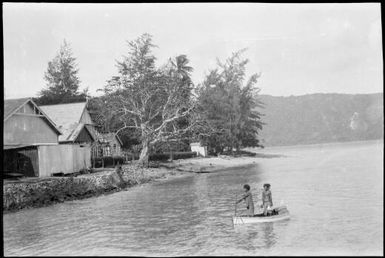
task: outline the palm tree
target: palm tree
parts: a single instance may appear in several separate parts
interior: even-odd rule
[[[191,73],[193,70],[193,68],[192,67],[187,64],[189,64],[189,60],[186,55],[178,55],[180,56],[176,56],[174,60],[170,58],[170,62],[174,71],[179,75],[181,76],[182,80],[184,80],[190,82],[191,82]]]
[[[193,69],[189,64],[189,60],[186,55],[179,55],[174,58],[170,58],[169,61],[171,67],[170,68],[170,72],[172,76],[177,76],[177,77],[180,81],[182,87],[179,89],[182,91],[182,95],[186,100],[190,99],[191,95],[192,87],[193,84],[191,78],[191,74],[193,70]],[[177,122],[177,127],[182,128],[187,127],[189,123],[189,118],[187,115],[187,117],[179,119]],[[172,156],[173,150],[174,149],[170,148],[170,157],[172,160]]]

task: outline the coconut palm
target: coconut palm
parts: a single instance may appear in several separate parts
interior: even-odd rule
[[[175,72],[184,80],[191,82],[191,78],[190,77],[193,70],[193,68],[192,67],[187,64],[189,64],[189,60],[186,55],[180,55],[178,56],[177,56],[173,59],[170,58],[170,62],[172,67],[172,70]]]

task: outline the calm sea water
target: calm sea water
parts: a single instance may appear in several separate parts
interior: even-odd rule
[[[160,182],[101,197],[63,203],[48,207],[26,210],[11,214],[4,215],[4,255],[128,255],[175,256],[200,255],[383,255],[383,142],[368,142],[273,148],[262,150],[267,154],[282,154],[286,157],[259,159],[256,167],[245,170],[229,171],[212,174],[199,174],[164,182]],[[256,195],[264,182],[271,183],[275,204],[286,203],[292,216],[290,220],[281,222],[238,226],[233,228],[231,217],[234,213],[234,203],[236,192],[240,193],[243,183],[249,183]]]

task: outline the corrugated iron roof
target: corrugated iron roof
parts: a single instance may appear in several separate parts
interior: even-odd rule
[[[93,139],[97,140],[98,138],[98,133],[95,127],[96,126],[86,124],[85,127],[87,128]]]
[[[37,147],[36,145],[28,144],[16,144],[14,145],[5,145],[3,146],[3,150],[15,149],[29,147]]]
[[[76,123],[80,123],[80,119],[86,107],[87,102],[82,102],[78,103],[72,103],[52,105],[44,105],[39,107],[58,125],[65,127],[69,127],[71,124]]]
[[[60,126],[59,127],[62,132],[62,134],[63,135],[59,136],[59,142],[70,141],[75,141],[77,136],[80,132],[83,127],[83,124],[78,123],[74,123],[72,124],[66,125],[66,127]]]
[[[40,106],[41,109],[49,115],[58,126],[62,133],[59,137],[59,142],[71,142],[75,141],[81,131],[85,126],[85,124],[80,122],[81,117],[86,107],[87,102],[82,102],[78,103],[72,103],[52,105],[48,105]],[[90,132],[91,136],[94,136],[87,127],[86,129]]]
[[[15,144],[7,145],[3,145],[3,150],[15,149],[31,147],[46,146],[54,146],[58,144],[56,143],[37,143],[35,144]]]
[[[105,134],[100,134],[100,140],[106,142],[111,142],[115,137],[121,146],[122,145],[123,145],[119,137],[114,133],[107,133]]]
[[[104,133],[104,134],[99,132],[94,128],[93,128],[89,131],[92,131],[92,133],[95,137],[100,143],[108,143],[112,141],[114,137],[115,138],[116,138],[120,145],[123,146],[123,144],[119,136],[114,133]],[[85,126],[88,128],[88,125]]]

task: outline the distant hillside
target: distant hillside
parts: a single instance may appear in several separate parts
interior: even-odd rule
[[[262,142],[265,146],[307,144],[321,143],[343,141],[353,141],[379,139],[383,138],[384,123],[383,116],[383,93],[376,94],[358,94],[354,95],[346,94],[312,94],[300,96],[281,97],[277,97],[266,95],[261,95],[261,100],[265,103],[265,108],[261,110],[265,115],[262,121],[266,123],[260,135]]]

